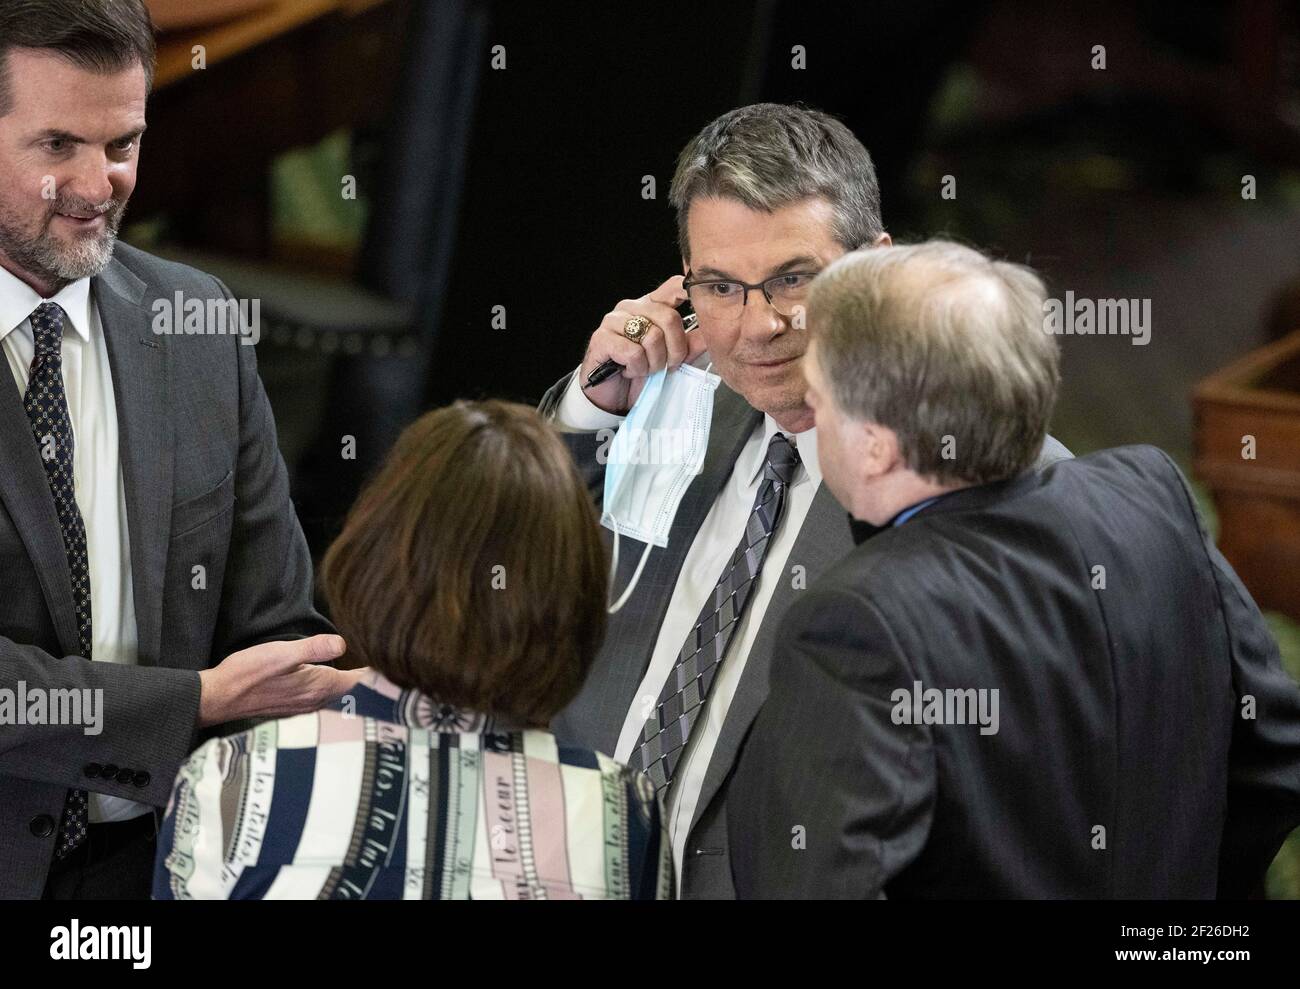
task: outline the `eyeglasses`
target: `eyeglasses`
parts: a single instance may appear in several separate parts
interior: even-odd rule
[[[810,285],[819,272],[790,272],[775,276],[759,283],[751,284],[736,280],[712,279],[696,280],[688,273],[683,285],[693,307],[701,318],[717,321],[739,318],[751,290],[761,290],[767,302],[782,316],[793,317],[800,311],[806,299]]]

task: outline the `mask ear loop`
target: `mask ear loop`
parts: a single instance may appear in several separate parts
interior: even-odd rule
[[[629,583],[615,603],[610,605],[607,596],[607,613],[615,614],[626,604],[637,584],[654,544],[648,543]],[[616,521],[611,518],[614,523],[614,544],[612,558],[610,580],[610,591],[612,595],[618,570],[619,546],[619,529]]]

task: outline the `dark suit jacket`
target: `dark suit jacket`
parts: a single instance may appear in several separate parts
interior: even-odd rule
[[[139,643],[137,667],[80,659],[71,582],[53,499],[13,376],[0,376],[0,686],[25,681],[28,689],[103,689],[102,734],[87,737],[80,726],[0,726],[0,897],[36,897],[42,893],[55,841],[48,824],[59,821],[67,789],[78,786],[163,807],[179,765],[198,741],[199,671],[254,643],[332,631],[311,605],[311,562],[291,502],[270,408],[257,375],[255,349],[233,336],[159,336],[152,331],[155,299],[229,299],[228,291],[215,278],[119,244],[113,262],[91,283],[103,326],[115,391]],[[116,766],[126,782],[84,775],[89,764]],[[206,590],[193,589],[193,567],[206,567]]]
[[[737,892],[745,897],[1203,897],[1244,895],[1256,885],[1284,837],[1300,820],[1300,692],[1281,666],[1275,643],[1250,597],[1203,530],[1189,491],[1169,457],[1152,447],[1130,447],[1078,458],[1008,482],[963,490],[870,539],[819,580],[791,609],[779,633],[768,701],[753,727],[732,792],[731,836]],[[984,736],[974,724],[899,724],[896,689],[912,692],[917,681],[926,689],[999,691],[999,731]],[[1254,700],[1253,718],[1242,716],[1247,695]]]
[[[621,611],[610,617],[606,639],[581,692],[551,726],[558,737],[573,744],[612,754],[651,657],[679,573],[692,542],[746,442],[763,415],[723,383],[716,391],[707,453],[700,474],[693,479],[674,518],[667,548],[652,551],[633,595]],[[767,694],[768,670],[778,620],[801,591],[786,579],[774,591],[755,638],[708,767],[688,837],[679,883],[681,898],[733,898],[726,816],[729,782],[743,740]],[[824,485],[816,492],[786,566],[802,565],[809,584],[854,547],[845,513]],[[604,438],[598,433],[562,434],[600,507],[603,494],[604,466],[596,457]],[[615,586],[627,587],[645,544],[623,539]],[[570,380],[568,375],[548,390],[539,407],[543,415],[553,415]],[[1050,439],[1044,447],[1043,464],[1070,454],[1063,446]]]

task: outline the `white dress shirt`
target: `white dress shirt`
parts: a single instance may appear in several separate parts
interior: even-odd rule
[[[96,662],[136,663],[138,644],[124,487],[120,464],[115,394],[104,334],[88,278],[72,282],[47,301],[6,269],[0,266],[0,342],[21,396],[25,394],[36,345],[29,317],[44,301],[58,304],[67,315],[62,346],[62,372],[74,440],[74,493],[86,530],[91,601],[92,655]],[[146,804],[90,792],[88,810],[91,823],[129,820],[151,810]]]
[[[766,552],[759,579],[715,677],[701,721],[695,724],[667,795],[667,817],[676,875],[680,879],[687,840],[711,757],[767,607],[779,581],[793,579],[786,562],[821,482],[815,428],[797,434],[785,433],[798,450],[802,464],[787,492],[781,520]],[[717,496],[688,551],[664,617],[648,668],[628,711],[613,758],[626,763],[703,606],[742,537],[758,491],[767,447],[779,426],[766,414],[747,440],[726,483]],[[556,424],[572,432],[616,428],[623,419],[599,409],[585,396],[576,373],[556,410]]]

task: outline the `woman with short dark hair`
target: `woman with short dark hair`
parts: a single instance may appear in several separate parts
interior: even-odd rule
[[[246,733],[208,742],[182,766],[163,825],[154,891],[157,898],[663,898],[671,895],[671,860],[654,791],[645,778],[599,753],[561,746],[545,727],[579,690],[604,633],[607,561],[590,498],[563,444],[533,410],[518,404],[464,401],[428,414],[409,427],[357,502],[322,564],[322,587],[353,664],[370,668],[354,691],[318,713],[265,723]]]

